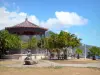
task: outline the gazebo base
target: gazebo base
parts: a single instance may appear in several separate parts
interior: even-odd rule
[[[32,60],[39,60],[44,59],[48,56],[46,56],[43,54],[32,54],[31,58],[32,56]],[[19,59],[20,60],[24,61],[23,60],[27,57],[27,54],[20,54]]]

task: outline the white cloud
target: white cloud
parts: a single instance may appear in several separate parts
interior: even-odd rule
[[[88,20],[84,18],[83,17],[78,15],[77,13],[73,12],[62,12],[64,11],[59,12],[55,12],[55,16],[57,17],[53,18],[50,18],[46,21],[39,21],[39,19],[34,15],[27,15],[27,13],[23,12],[19,12],[19,13],[15,11],[13,12],[8,11],[7,8],[3,7],[0,7],[0,29],[2,29],[6,27],[15,25],[16,24],[20,23],[24,21],[27,16],[28,18],[28,20],[34,23],[43,27],[48,28],[51,30],[55,30],[53,29],[58,30],[62,30],[64,27],[65,29],[72,26],[82,25],[87,24]]]
[[[50,28],[54,27],[53,28],[58,24],[59,26],[59,21],[55,18],[49,18],[46,22],[44,21],[40,22],[40,25],[44,27]]]
[[[28,20],[33,23],[39,25],[39,21],[35,15],[30,15],[29,17],[28,15]]]
[[[28,16],[27,13],[22,12],[18,13],[16,12],[12,12],[6,11],[8,10],[4,7],[0,8],[0,29],[4,29],[5,27],[12,26],[19,23],[23,22],[25,20],[26,16],[29,18],[30,21],[36,24],[39,24],[39,21],[38,20],[34,15]]]
[[[19,15],[22,16],[27,16],[27,14],[23,12],[20,12]]]
[[[87,19],[83,18],[83,17],[78,15],[77,13],[73,12],[62,12],[64,11],[58,12],[59,11],[55,12],[55,14],[57,18],[60,22],[62,25],[70,25],[68,26],[77,25],[82,25],[87,23]]]
[[[61,11],[61,12],[56,11],[55,14],[56,18],[50,18],[45,22],[41,22],[41,25],[48,28],[52,29],[55,28],[60,29],[67,28],[73,26],[79,26],[84,25],[88,23],[88,19],[84,18],[83,17],[78,15],[77,13],[73,12],[65,12]]]

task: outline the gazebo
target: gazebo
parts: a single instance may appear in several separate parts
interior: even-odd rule
[[[19,24],[15,25],[11,27],[5,27],[5,31],[6,29],[9,33],[13,34],[22,35],[28,35],[30,39],[31,39],[33,35],[40,35],[40,37],[44,36],[45,38],[45,32],[49,29],[41,27],[35,24],[30,22],[30,20],[29,22],[27,18],[26,17],[25,21]]]
[[[11,27],[6,27],[5,29],[9,31],[9,33],[13,34],[24,35],[45,35],[45,31],[49,30],[48,29],[41,27],[40,27],[37,25],[28,21],[27,17],[24,22],[21,23]]]

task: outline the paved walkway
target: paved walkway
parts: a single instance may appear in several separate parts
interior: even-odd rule
[[[44,61],[48,63],[49,63],[53,66],[65,66],[78,67],[95,67],[100,68],[100,63],[94,63],[82,64],[60,64],[49,61]]]
[[[100,68],[100,63],[95,63],[81,64],[60,64],[46,60],[43,60],[39,61],[39,63],[34,65],[22,65],[24,64],[22,60],[21,63],[17,64],[19,63],[15,64],[10,64],[2,65],[0,66],[13,67],[51,67],[60,66],[64,66],[77,67],[95,67]]]

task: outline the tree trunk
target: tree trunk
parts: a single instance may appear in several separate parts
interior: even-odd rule
[[[0,60],[2,57],[2,52],[0,50]]]
[[[80,59],[79,53],[77,56],[77,59]]]
[[[58,50],[57,51],[58,61],[60,58],[60,54]]]
[[[64,59],[67,59],[67,50],[64,50]]]
[[[58,57],[58,61],[60,59],[60,55],[58,54],[57,53]]]
[[[49,51],[50,55],[49,53],[50,56],[49,57],[51,61],[51,51],[49,49]]]
[[[96,57],[94,56],[92,56],[92,60],[96,60]]]

